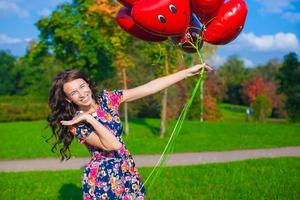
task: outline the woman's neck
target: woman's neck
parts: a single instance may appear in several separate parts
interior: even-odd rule
[[[98,106],[95,102],[94,99],[91,104],[92,105],[87,106],[83,106],[79,107],[79,110],[84,112],[87,113],[91,113],[89,114],[96,112]]]

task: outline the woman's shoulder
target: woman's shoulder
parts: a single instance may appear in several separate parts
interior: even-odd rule
[[[110,108],[114,108],[117,109],[121,101],[122,96],[123,94],[123,90],[119,89],[114,89],[116,90],[104,90],[101,92],[100,93],[100,98],[104,104]]]
[[[123,92],[123,91],[122,89],[118,89],[110,90],[105,89],[99,92],[99,96],[102,100],[102,98],[107,98],[105,99],[110,98],[113,96],[121,96]]]

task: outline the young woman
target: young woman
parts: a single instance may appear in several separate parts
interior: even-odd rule
[[[154,94],[186,78],[199,74],[201,68],[208,70],[213,70],[207,64],[201,64],[175,73],[164,77],[158,78],[138,87],[132,89],[108,91],[104,90],[97,95],[95,84],[79,70],[67,70],[57,75],[53,80],[49,100],[49,105],[51,112],[48,118],[49,125],[52,129],[53,134],[57,140],[53,146],[52,151],[56,149],[56,145],[63,143],[63,147],[60,150],[61,160],[70,159],[70,152],[69,147],[75,135],[79,142],[85,145],[91,154],[91,160],[86,164],[82,180],[83,200],[106,199],[139,200],[144,199],[145,193],[145,189],[142,185],[142,180],[131,155],[126,148],[121,136],[122,128],[118,110],[119,106],[122,102],[129,102],[150,95]]]

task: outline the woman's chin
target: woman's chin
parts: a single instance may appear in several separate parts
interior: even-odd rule
[[[83,102],[79,102],[78,105],[80,107],[89,107],[92,103],[90,99],[89,101]]]

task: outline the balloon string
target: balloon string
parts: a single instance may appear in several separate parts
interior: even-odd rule
[[[152,176],[154,176],[153,177],[148,186],[149,191],[150,189],[157,178],[161,173],[163,169],[163,165],[164,165],[170,153],[173,152],[174,148],[174,142],[179,134],[185,119],[190,107],[201,84],[204,79],[205,74],[205,70],[203,66],[200,72],[199,78],[195,86],[191,96],[181,112],[180,116],[178,117],[177,121],[173,130],[166,146],[158,161],[155,166],[150,173],[145,181],[140,188],[139,191],[146,185]],[[203,60],[202,56],[198,43],[202,38],[198,38],[197,45],[191,44],[197,51],[198,56],[201,64],[203,64]]]

